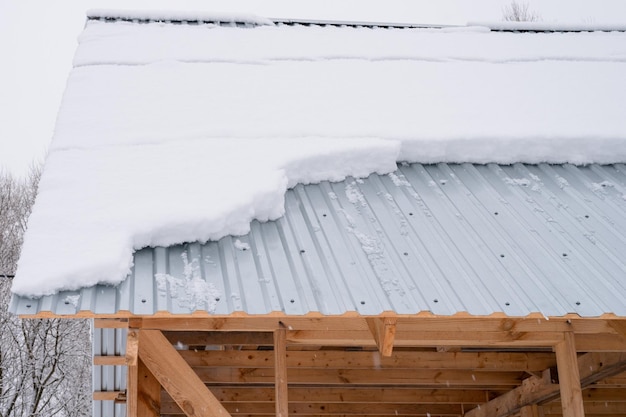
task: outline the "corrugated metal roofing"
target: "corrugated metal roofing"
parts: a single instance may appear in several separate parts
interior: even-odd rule
[[[333,183],[299,186],[287,192],[284,218],[266,223],[253,222],[249,235],[224,238],[216,242],[183,244],[167,248],[147,248],[136,252],[133,274],[118,287],[99,286],[35,300],[14,298],[11,310],[19,314],[33,314],[41,310],[70,315],[84,309],[97,314],[112,314],[125,309],[135,314],[152,314],[160,310],[184,315],[198,309],[221,315],[240,311],[255,315],[281,311],[292,316],[316,312],[332,316],[355,311],[363,315],[376,315],[388,310],[407,315],[426,311],[446,316],[465,311],[476,316],[502,312],[513,317],[538,312],[550,317],[574,313],[587,317],[611,313],[626,316],[626,164],[598,166],[549,165],[401,164],[395,173]]]

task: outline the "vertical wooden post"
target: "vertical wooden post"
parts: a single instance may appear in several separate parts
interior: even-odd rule
[[[127,417],[139,417],[138,410],[137,396],[138,390],[138,331],[135,329],[128,329],[126,345],[126,352],[125,356],[127,368],[126,411]]]
[[[287,371],[286,348],[286,329],[282,327],[274,331],[274,347],[275,369],[275,394],[276,416],[279,417],[288,417],[288,388]]]
[[[574,336],[573,332],[566,332],[564,335],[564,340],[558,343],[555,347],[556,356],[562,407],[563,417],[584,417],[584,412],[582,392]]]

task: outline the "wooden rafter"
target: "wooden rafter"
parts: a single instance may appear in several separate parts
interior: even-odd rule
[[[387,317],[385,318],[370,318],[366,319],[370,331],[381,355],[385,357],[390,357],[392,353],[396,331],[397,318],[393,317]]]

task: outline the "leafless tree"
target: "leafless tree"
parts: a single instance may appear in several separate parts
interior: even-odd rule
[[[90,415],[91,396],[90,381],[90,333],[89,322],[82,320],[36,319],[20,319],[8,313],[7,309],[10,298],[11,278],[15,272],[27,220],[36,196],[41,169],[34,167],[26,178],[18,179],[7,173],[0,173],[0,417],[37,417],[41,416],[82,417]]]
[[[540,20],[539,16],[536,12],[529,9],[529,5],[526,3],[519,3],[514,0],[511,3],[503,8],[503,20],[507,21],[526,22],[531,22]]]

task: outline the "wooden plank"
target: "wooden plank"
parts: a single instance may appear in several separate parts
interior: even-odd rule
[[[360,386],[355,388],[317,386],[313,389],[307,386],[303,387],[291,386],[288,391],[289,403],[331,402],[354,403],[406,403],[413,404],[417,403],[428,404],[482,404],[487,399],[494,397],[493,391],[486,391],[478,389],[471,389],[467,390],[446,388],[442,389],[424,389],[391,387],[387,388],[367,387]],[[275,388],[254,386],[243,387],[239,386],[223,387],[214,387],[208,387],[220,402],[274,402],[275,396]],[[168,398],[166,393],[163,398]]]
[[[98,366],[127,366],[127,360],[126,356],[108,356],[95,355],[93,358],[93,365]]]
[[[159,417],[161,408],[161,385],[152,373],[141,359],[139,358],[137,368],[137,416],[146,417]]]
[[[479,370],[521,371],[536,373],[556,365],[556,358],[553,353],[489,352],[460,352],[394,351],[392,357],[384,357],[377,351],[349,351],[343,350],[297,351],[286,351],[287,366],[291,368],[364,369],[378,368],[387,369],[454,369]],[[273,368],[273,351],[243,351],[239,350],[219,351],[205,351],[183,350],[179,354],[192,366]]]
[[[626,402],[607,402],[604,401],[600,402],[584,402],[584,409],[586,414],[602,414],[615,416],[616,415],[622,415],[626,414]],[[544,406],[545,412],[548,414],[558,414],[562,409],[562,404],[558,402],[551,403]],[[561,415],[565,416],[567,415],[563,414]]]
[[[396,330],[397,317],[388,317],[386,318],[368,318],[367,320],[368,326],[380,353],[384,357],[390,357],[392,353]]]
[[[273,333],[269,332],[241,332],[237,331],[229,332],[203,332],[181,331],[164,331],[164,335],[173,345],[200,346],[241,345],[261,345],[272,346],[274,342],[273,337]]]
[[[289,384],[334,385],[407,385],[417,387],[445,387],[449,386],[482,388],[486,389],[503,387],[510,388],[519,385],[524,374],[519,372],[500,372],[486,371],[478,372],[459,370],[416,370],[394,369],[309,369],[291,368],[289,372]],[[261,384],[274,385],[274,370],[265,368],[222,368],[194,367],[193,369],[203,382],[210,384]]]
[[[231,416],[228,412],[207,388],[193,371],[180,356],[163,334],[157,330],[140,330],[139,335],[139,356],[143,362],[178,405],[188,417],[199,417],[208,415],[226,417]]]
[[[138,345],[139,341],[138,336],[138,331],[134,329],[130,329],[127,334],[126,347],[125,358],[127,366],[137,366],[138,356]]]
[[[479,408],[474,409],[466,413],[466,417],[501,417],[510,415],[517,412],[524,406],[549,401],[559,397],[560,393],[560,385],[551,383],[549,372],[544,372],[543,377],[530,377],[524,380],[521,386],[510,391],[484,404]],[[626,358],[623,353],[588,353],[578,358],[577,364],[582,388],[611,376],[622,372],[626,363]]]
[[[96,318],[94,321],[94,328],[128,328],[129,324],[127,319],[100,319]]]
[[[118,401],[122,398],[125,398],[125,392],[123,391],[96,391],[94,392],[93,393],[93,400],[96,401]]]
[[[556,356],[563,416],[566,417],[584,417],[585,413],[583,403],[581,381],[576,351],[575,341],[573,332],[566,332],[563,341],[555,346],[555,350]]]
[[[621,402],[626,402],[626,389],[624,388],[610,389],[612,388],[599,388],[595,385],[592,386],[583,390],[583,402],[593,401],[600,402],[604,401]]]
[[[562,333],[553,333],[549,332],[535,333],[489,332],[472,331],[467,327],[465,331],[449,333],[441,331],[407,332],[396,331],[394,345],[398,347],[426,347],[449,346],[478,347],[515,347],[519,348],[528,347],[551,347],[562,340]],[[294,345],[303,344],[331,346],[377,346],[369,331],[355,330],[333,331],[311,330],[294,330],[288,332],[287,338],[289,343]]]
[[[289,405],[289,412],[295,415],[381,415],[394,416],[398,415],[415,416],[426,416],[428,413],[435,416],[452,416],[457,417],[462,414],[462,406],[459,404],[395,404],[391,403],[375,404],[369,404],[323,403],[312,402],[308,403],[298,403]],[[236,403],[223,403],[227,410],[233,415],[246,414],[269,415],[274,415],[275,410],[273,404],[269,403]],[[163,402],[163,412],[167,414],[173,414],[180,413],[179,408],[174,402]]]
[[[279,315],[259,316],[185,317],[177,316],[130,318],[131,327],[179,331],[261,331],[272,332],[283,325],[289,329],[300,330],[321,330],[338,331],[350,329],[368,331],[367,318],[396,318],[398,332],[440,331],[445,333],[456,332],[466,332],[470,329],[480,332],[543,333],[561,333],[572,330],[577,334],[592,334],[605,333],[618,334],[618,329],[626,323],[624,319],[611,320],[591,318],[566,317],[544,318],[476,317],[460,317],[438,316],[430,317],[400,316],[394,314],[375,316],[291,316]]]
[[[275,409],[277,417],[288,417],[289,412],[288,403],[288,384],[286,350],[286,331],[283,327],[274,331],[274,347],[275,381]]]

